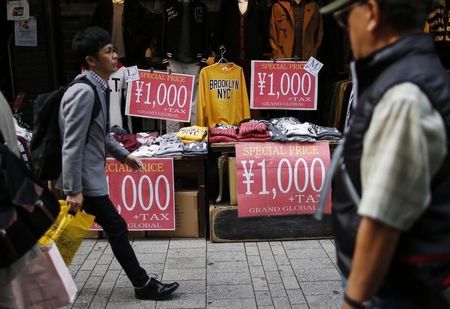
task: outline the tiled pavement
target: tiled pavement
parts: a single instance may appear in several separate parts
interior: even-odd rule
[[[337,308],[341,297],[340,276],[335,263],[335,252],[332,240],[285,241],[229,243],[212,243],[203,239],[135,239],[132,243],[139,260],[144,268],[153,273],[158,274],[162,281],[179,281],[180,287],[170,300],[160,301],[140,301],[135,299],[131,285],[114,256],[106,240],[88,239],[83,242],[70,268],[79,290],[76,300],[71,308],[195,308],[268,308]]]

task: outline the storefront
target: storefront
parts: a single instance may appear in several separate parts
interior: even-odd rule
[[[163,180],[170,184],[169,196],[173,196],[173,210],[170,218],[165,214],[142,215],[142,221],[174,219],[170,232],[150,231],[157,223],[140,223],[135,220],[142,214],[133,212],[138,203],[144,213],[152,207],[161,180],[150,175],[153,169],[136,176],[117,170],[111,171],[109,177],[120,177],[117,190],[122,190],[119,203],[123,211],[130,211],[130,228],[146,236],[209,237],[215,241],[225,241],[309,238],[330,237],[333,233],[329,214],[320,222],[312,218],[323,181],[326,162],[338,141],[344,128],[352,90],[347,64],[351,58],[347,37],[331,17],[321,17],[317,9],[330,1],[289,1],[251,0],[247,2],[211,0],[124,0],[64,0],[54,1],[31,0],[27,1],[9,1],[1,8],[6,11],[13,2],[29,8],[29,21],[6,21],[2,13],[2,22],[9,31],[1,35],[2,50],[1,63],[8,73],[0,82],[0,86],[25,126],[32,126],[32,104],[34,96],[66,84],[81,71],[71,60],[71,40],[75,32],[92,25],[100,26],[111,32],[122,67],[110,80],[115,109],[110,111],[115,124],[131,133],[154,132],[162,139],[167,133],[194,135],[199,133],[197,125],[208,128],[208,138],[195,139],[195,146],[174,146],[170,140],[164,149],[146,148],[149,165],[171,157],[172,169]],[[311,56],[324,67],[315,72],[306,71],[305,66]],[[137,77],[146,88],[134,89],[140,86],[127,76],[135,65]],[[275,133],[275,129],[283,131],[285,139]],[[257,183],[259,188],[251,190],[250,183]],[[164,199],[160,204],[161,209],[167,209]],[[249,152],[244,146],[252,147],[256,152]],[[246,130],[256,130],[244,137]],[[140,189],[145,185],[152,193]],[[219,122],[234,126],[219,126]],[[131,192],[125,199],[123,192]]]

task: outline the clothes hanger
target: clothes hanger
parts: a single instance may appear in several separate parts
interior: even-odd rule
[[[219,48],[220,54],[221,56],[219,60],[218,59],[218,63],[228,63],[228,62],[224,56],[224,55],[226,51],[226,49],[224,45],[221,45]]]

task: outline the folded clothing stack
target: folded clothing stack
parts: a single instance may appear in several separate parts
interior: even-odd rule
[[[231,125],[222,124],[218,124],[214,127],[209,129],[209,143],[230,142],[234,142],[238,141],[238,137],[237,130],[238,132],[238,127]]]
[[[268,131],[267,126],[264,122],[256,120],[248,120],[250,121],[241,122],[239,129],[238,140],[242,142],[262,142],[271,140],[271,136]]]
[[[208,130],[206,127],[196,126],[191,126],[187,127],[184,127],[179,130],[176,135],[186,144],[194,142],[199,142],[206,141],[207,137]]]

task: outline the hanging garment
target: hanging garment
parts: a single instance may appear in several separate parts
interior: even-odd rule
[[[219,123],[237,125],[243,120],[250,117],[249,101],[242,67],[232,63],[218,63],[204,68],[200,71],[198,100],[197,125],[202,126],[213,127]]]
[[[291,0],[280,0],[272,6],[272,15],[270,20],[269,35],[269,40],[274,58],[293,58],[294,44],[296,36],[295,29],[295,22],[294,11],[291,4]],[[301,45],[302,49],[299,55],[300,59],[307,61],[311,56],[315,57],[322,41],[323,35],[323,25],[322,18],[319,12],[319,6],[315,0],[301,0],[306,1],[304,9],[303,24],[301,38]]]

